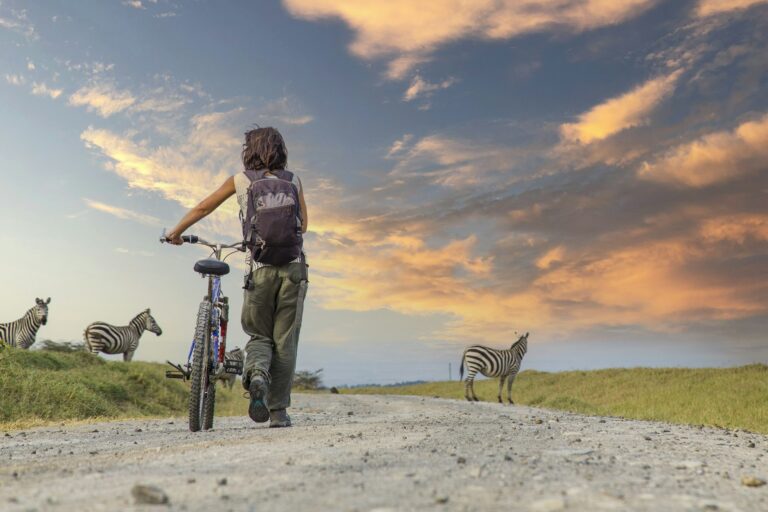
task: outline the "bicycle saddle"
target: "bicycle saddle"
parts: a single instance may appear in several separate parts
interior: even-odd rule
[[[194,266],[195,271],[205,275],[213,275],[220,276],[228,274],[231,269],[227,263],[211,258],[197,261]]]

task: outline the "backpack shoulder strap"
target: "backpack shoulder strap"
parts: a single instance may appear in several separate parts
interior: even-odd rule
[[[244,173],[248,178],[251,182],[264,178],[266,174],[266,170],[245,170]]]
[[[290,171],[283,169],[276,169],[271,171],[272,174],[282,180],[292,182],[292,181],[294,174]]]

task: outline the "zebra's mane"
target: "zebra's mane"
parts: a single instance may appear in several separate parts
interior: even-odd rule
[[[146,323],[146,319],[147,311],[145,310],[136,315],[129,323],[129,325],[136,327],[140,332],[144,330]]]
[[[524,341],[525,337],[523,336],[522,336],[515,342],[514,342],[510,348],[510,350],[512,350],[514,349],[520,344]]]

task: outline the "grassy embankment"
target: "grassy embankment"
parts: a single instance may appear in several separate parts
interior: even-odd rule
[[[651,368],[614,369],[549,373],[534,371],[523,371],[518,377],[512,389],[515,403],[595,415],[604,415],[698,425],[706,425],[749,430],[768,434],[768,365],[757,364],[747,366],[721,369]],[[428,383],[409,386],[342,389],[341,393],[401,394],[463,399],[463,383],[454,381]],[[475,390],[481,400],[496,401],[499,380],[475,381]]]
[[[189,387],[180,381],[164,378],[165,370],[171,368],[159,363],[134,362],[128,363],[107,361],[84,352],[26,351],[0,347],[0,429],[20,428],[60,421],[146,417],[186,416]],[[239,381],[231,392],[220,385],[217,390],[216,415],[242,415],[247,413],[247,402],[243,397]]]

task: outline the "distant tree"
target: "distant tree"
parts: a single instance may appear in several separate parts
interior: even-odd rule
[[[51,340],[44,340],[39,343],[40,350],[54,352],[65,352],[63,353],[81,352],[85,351],[85,347],[83,343],[72,342],[68,341],[60,342],[55,342]]]
[[[293,387],[302,390],[315,390],[324,388],[322,381],[322,375],[323,369],[320,369],[313,372],[311,371],[297,371],[294,375]]]

